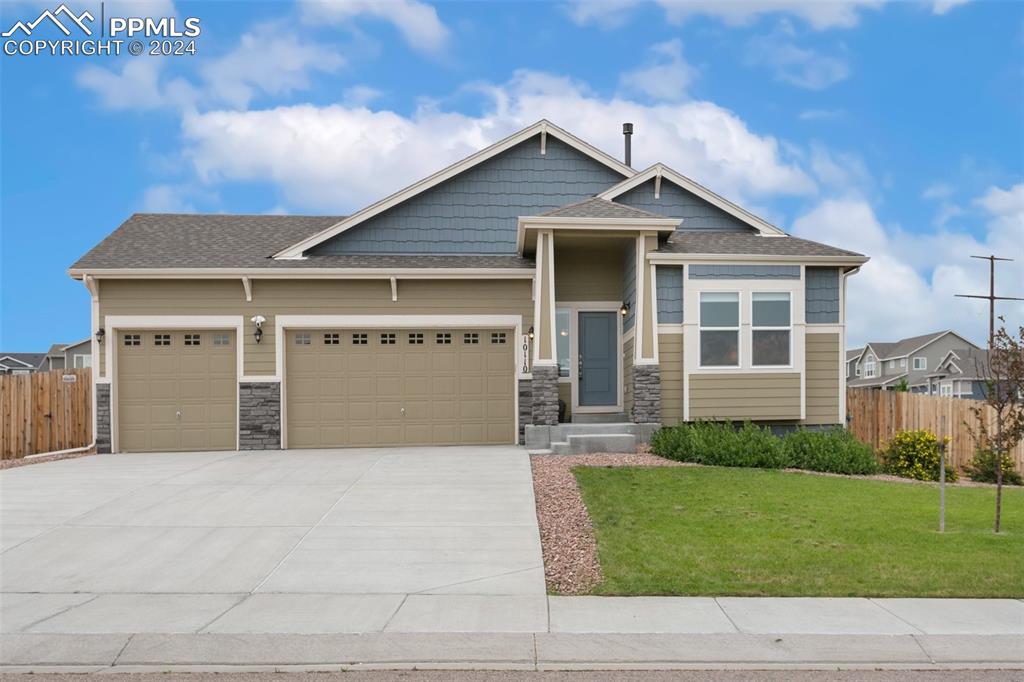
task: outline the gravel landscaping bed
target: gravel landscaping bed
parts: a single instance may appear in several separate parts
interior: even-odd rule
[[[13,468],[67,459],[71,459],[94,455],[96,451],[92,450],[84,452],[55,455],[34,455],[18,458],[0,460],[0,470]]]
[[[597,546],[590,519],[571,469],[580,466],[603,467],[644,466],[650,467],[673,466],[697,466],[662,458],[642,450],[633,454],[539,455],[531,456],[532,472],[547,586],[550,593],[566,595],[587,594],[603,579],[597,553]]]

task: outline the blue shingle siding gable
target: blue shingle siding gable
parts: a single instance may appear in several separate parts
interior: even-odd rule
[[[594,196],[624,179],[621,174],[550,135],[546,143],[546,154],[541,155],[539,136],[533,137],[478,165],[377,215],[312,249],[312,255],[366,253],[441,254],[516,254],[517,216],[535,215]]]
[[[656,269],[656,274],[658,309],[658,323],[663,324],[680,324],[684,321],[683,316],[683,280],[682,267],[658,265]]]
[[[706,201],[662,177],[659,197],[655,199],[655,181],[652,179],[617,197],[614,201],[672,218],[684,219],[677,231],[703,230],[752,232],[753,228]]]
[[[630,239],[627,246],[624,250],[623,285],[623,302],[629,306],[623,319],[623,331],[627,331],[633,328],[636,304],[636,261],[637,257],[635,240]]]
[[[810,323],[839,323],[839,269],[834,267],[806,267],[805,294],[805,322]]]
[[[689,278],[694,280],[703,279],[800,279],[800,266],[770,265],[702,265],[694,264],[689,267]]]

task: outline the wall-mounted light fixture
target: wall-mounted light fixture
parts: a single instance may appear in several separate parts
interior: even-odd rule
[[[105,337],[105,331],[104,327],[97,330],[95,337],[98,343],[102,344]]]
[[[631,308],[631,304],[627,302],[623,302],[619,310],[620,315],[626,316]]]
[[[535,331],[533,326],[531,325],[528,331],[528,338],[532,340],[535,336]]]
[[[262,325],[267,319],[261,315],[257,315],[251,318],[251,322],[253,322],[255,326],[254,337],[257,344],[260,344],[263,334],[262,329]]]

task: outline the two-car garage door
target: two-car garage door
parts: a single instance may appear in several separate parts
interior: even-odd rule
[[[286,404],[287,444],[289,448],[510,443],[515,441],[513,337],[507,330],[471,329],[323,329],[319,330],[289,330],[286,335]]]

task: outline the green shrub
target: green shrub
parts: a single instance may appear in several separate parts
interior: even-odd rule
[[[769,429],[746,422],[738,429],[728,422],[696,422],[662,429],[652,437],[651,448],[655,454],[675,460],[718,466],[766,468],[783,468],[789,464],[780,439],[773,435]]]
[[[969,478],[974,481],[992,483],[996,482],[995,466],[996,456],[992,450],[977,451],[975,456],[964,468]],[[1002,476],[1004,484],[1020,486],[1024,484],[1024,479],[1016,469],[1012,458],[1008,453],[1004,453],[1002,459]]]
[[[878,473],[880,468],[870,446],[861,443],[846,430],[841,428],[835,428],[824,431],[812,431],[801,428],[786,434],[783,440],[787,456],[791,467],[807,470],[843,474],[869,475]]]
[[[886,471],[897,476],[926,481],[938,481],[939,474],[940,455],[936,435],[926,430],[917,430],[898,433],[889,444],[884,457]],[[946,481],[957,481],[957,473],[947,465],[946,472]]]

